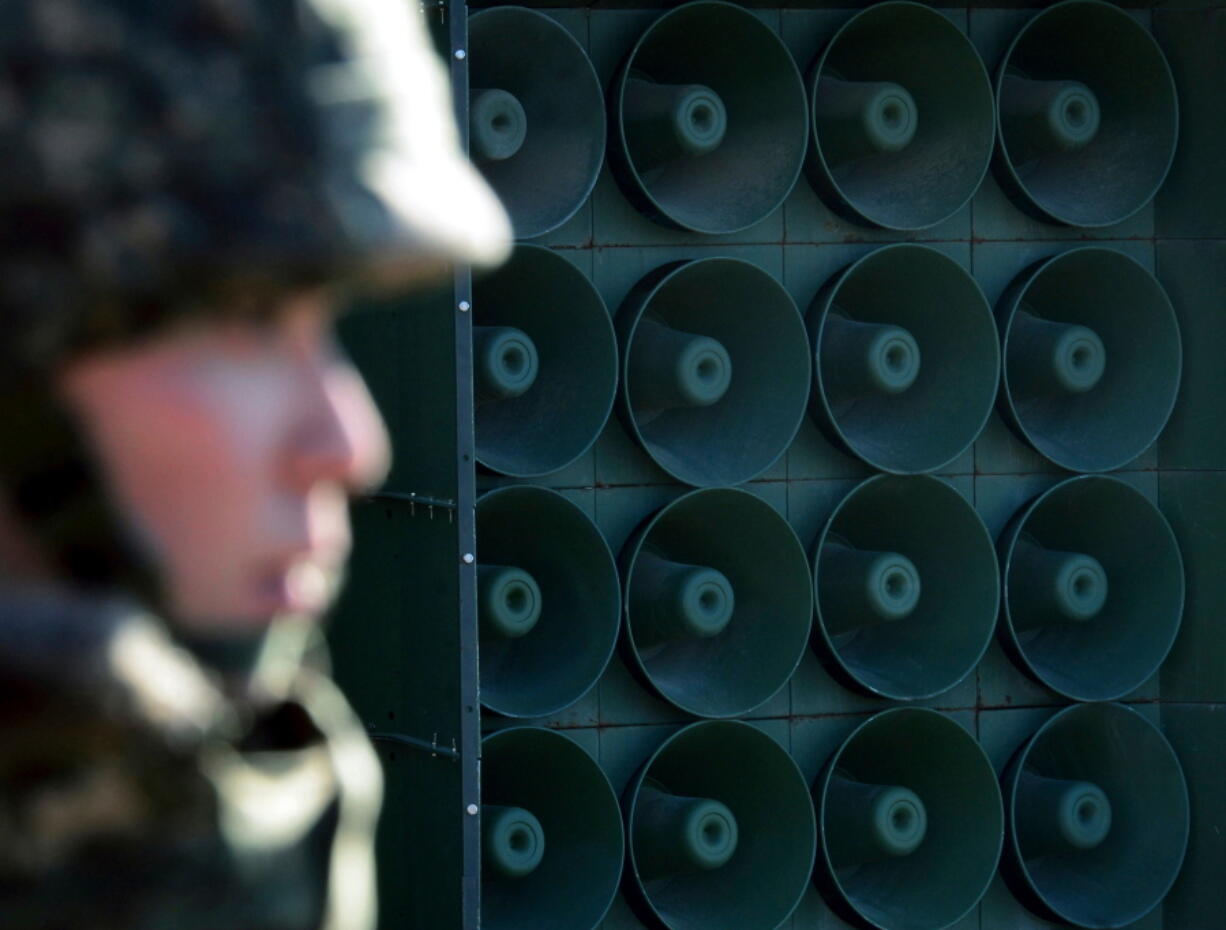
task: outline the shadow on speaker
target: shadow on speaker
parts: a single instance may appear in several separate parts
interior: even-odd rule
[[[856,14],[837,32],[815,63],[810,76],[813,141],[809,173],[817,190],[838,211],[851,220],[894,230],[917,230],[934,226],[963,208],[978,188],[990,164],[995,136],[993,91],[983,63],[966,35],[942,12],[907,0],[878,3]]]
[[[500,7],[478,11],[469,17],[469,142],[472,159],[507,207],[517,239],[534,238],[556,229],[573,216],[591,193],[603,162],[606,139],[606,118],[601,84],[584,50],[566,29],[545,14],[521,7]]]
[[[644,923],[673,930],[742,930],[779,927],[795,909],[808,883],[815,855],[815,825],[813,807],[803,776],[787,752],[769,736],[749,724],[735,721],[704,721],[675,732],[645,764],[627,788],[624,801],[629,841],[629,900]]]
[[[1023,209],[1042,220],[1077,227],[1102,227],[1122,222],[1148,204],[1165,180],[1174,155],[1178,131],[1178,108],[1174,81],[1166,59],[1154,38],[1128,11],[1099,0],[1066,0],[1040,12],[1016,35],[1001,64],[996,84],[999,139],[998,178]]]
[[[698,233],[719,234],[736,232],[762,220],[781,205],[799,177],[807,142],[807,106],[804,85],[792,57],[773,30],[751,12],[729,3],[698,0],[668,11],[643,33],[630,53],[611,91],[612,143],[609,162],[627,197],[645,214],[664,225]]]
[[[812,590],[804,550],[787,522],[768,504],[749,492],[733,489],[707,489],[685,495],[659,511],[633,537],[622,552],[626,613],[623,641],[629,666],[660,696],[689,713],[710,718],[744,715],[768,700],[786,684],[805,651],[812,619]]]
[[[473,367],[477,463],[491,470],[514,477],[535,477],[559,471],[579,458],[591,447],[607,422],[615,399],[618,371],[616,336],[605,303],[581,271],[564,258],[546,248],[520,244],[504,267],[474,282],[473,317]]]
[[[1004,833],[1001,795],[992,766],[973,736],[955,721],[936,711],[916,708],[894,708],[870,717],[843,742],[813,786],[818,816],[820,845],[815,880],[836,912],[854,925],[882,930],[942,930],[956,923],[975,907],[995,875]]]
[[[623,363],[619,410],[629,431],[662,469],[681,482],[699,486],[740,484],[760,475],[784,453],[799,429],[808,399],[811,369],[804,324],[792,298],[770,274],[749,262],[723,257],[668,264],[651,272],[635,286],[618,312],[616,323]]]
[[[991,411],[999,382],[1000,350],[991,310],[977,283],[956,261],[930,247],[900,243],[875,250],[838,273],[822,288],[806,316],[815,360],[811,409],[818,424],[840,447],[881,471],[908,474],[934,471],[953,461],[975,442]]]
[[[1155,674],[1174,643],[1183,613],[1185,586],[1180,550],[1170,526],[1154,504],[1133,487],[1115,478],[1093,476],[1068,479],[1036,498],[1017,515],[1000,539],[1004,586],[1004,621],[1001,631],[1006,650],[1036,680],[1067,698],[1084,701],[1116,700],[1130,693]]]
[[[1066,252],[1032,266],[1015,280],[996,307],[1003,345],[1002,415],[1024,440],[1059,467],[1081,472],[1109,471],[1127,465],[1149,447],[1165,427],[1175,403],[1181,378],[1182,348],[1177,318],[1168,296],[1154,276],[1129,256],[1108,248],[1086,247]]]
[[[533,727],[516,727],[487,735],[482,742],[481,788],[482,860],[480,926],[486,930],[519,930],[526,927],[564,927],[570,930],[589,930],[599,925],[615,896],[622,872],[624,849],[624,830],[616,796],[601,768],[584,749],[562,733]]]
[[[813,636],[818,653],[840,682],[870,694],[898,700],[927,699],[949,690],[971,673],[985,652],[995,628],[999,602],[998,568],[990,534],[970,503],[945,481],[931,477],[874,476],[859,485],[838,504],[815,544],[813,569],[817,619]]]
[[[1134,710],[1119,704],[1097,703],[1070,706],[1049,719],[1016,754],[1004,776],[1003,787],[1010,832],[1002,873],[1015,893],[1028,907],[1047,919],[1086,928],[1123,928],[1142,918],[1161,902],[1181,869],[1189,832],[1189,796],[1179,761],[1159,729]]]
[[[531,718],[554,714],[580,699],[603,673],[617,642],[621,608],[619,579],[614,559],[599,530],[581,509],[556,492],[538,487],[512,486],[489,492],[477,503],[479,653],[481,702],[490,710],[510,717]]]

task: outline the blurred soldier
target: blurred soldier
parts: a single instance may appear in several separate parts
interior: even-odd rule
[[[334,346],[330,328],[338,288],[412,286],[455,261],[490,264],[503,258],[509,236],[505,215],[458,151],[443,68],[429,50],[414,0],[0,0],[0,926],[7,928],[363,928],[373,925],[372,838],[380,788],[378,764],[354,716],[311,654],[316,622],[330,603],[349,548],[346,495],[380,481],[387,467],[387,436],[360,379]]]

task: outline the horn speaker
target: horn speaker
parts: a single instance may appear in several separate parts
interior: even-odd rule
[[[556,472],[572,463],[591,447],[606,423],[615,399],[618,368],[616,338],[605,303],[581,271],[560,255],[540,246],[518,245],[509,262],[499,270],[474,282],[473,337],[476,455],[478,463],[493,471],[516,477],[534,477]]]
[[[1007,651],[1033,678],[1065,697],[1083,701],[1115,700],[1126,695],[1152,677],[1173,645],[1182,618],[1185,584],[1180,550],[1171,528],[1159,510],[1135,488],[1113,477],[1087,476],[1065,480],[1038,497],[1019,513],[1001,538],[1001,555],[1004,581],[1004,620],[1002,634]]]
[[[809,881],[815,854],[814,809],[803,777],[792,758],[772,738],[751,725],[736,721],[703,721],[676,732],[650,758],[628,786],[624,801],[629,843],[630,903],[647,924],[674,930],[743,930],[779,927],[795,909]]]
[[[593,189],[603,162],[606,139],[606,118],[600,82],[584,50],[565,28],[543,13],[520,7],[500,7],[475,12],[469,19],[469,136],[471,157],[506,206],[517,238],[535,238],[558,228],[578,211]]]
[[[804,85],[791,55],[771,28],[749,11],[729,3],[700,0],[667,11],[636,42],[611,91],[614,122],[610,163],[625,193],[640,210],[661,224],[697,233],[718,234],[737,232],[764,219],[782,203],[800,175],[807,143],[807,106]]]
[[[1003,345],[1002,414],[1022,438],[1053,463],[1075,472],[1109,471],[1127,465],[1153,443],[1164,428],[1174,406],[1181,378],[1182,350],[1177,318],[1168,296],[1153,275],[1132,258],[1109,248],[1087,247],[1066,252],[1030,267],[1010,287],[996,308]]]
[[[933,472],[960,456],[979,435],[991,412],[999,380],[1000,356],[997,333],[989,304],[973,278],[955,260],[927,246],[899,244],[877,249],[846,268],[826,283],[809,309],[808,322],[815,362],[811,408],[818,423],[837,444],[876,469],[894,473]]]
[[[974,738],[955,721],[938,712],[919,708],[896,708],[878,713],[862,724],[841,744],[814,785],[820,841],[816,882],[836,911],[853,925],[881,930],[942,930],[958,922],[975,907],[995,875],[1004,834],[1001,794],[992,765]]]
[[[597,763],[575,741],[557,732],[534,727],[517,727],[489,734],[482,742],[481,787],[482,861],[480,926],[486,930],[519,930],[526,927],[556,927],[571,930],[591,930],[600,924],[616,893],[623,867],[624,831],[616,795]]]
[[[856,689],[898,701],[931,698],[954,687],[975,668],[992,639],[999,605],[999,575],[992,540],[980,517],[962,495],[945,482],[934,477],[875,476],[860,484],[840,502],[816,541],[814,560],[814,583],[816,602],[815,644],[833,673],[844,683]]]
[[[710,718],[744,715],[768,700],[786,684],[805,651],[812,618],[812,590],[804,550],[787,522],[768,504],[749,492],[736,489],[697,490],[669,504],[645,523],[623,550],[626,616],[623,641],[629,664],[660,696],[689,713]]]
[[[1173,160],[1178,131],[1178,107],[1173,77],[1165,56],[1147,29],[1125,10],[1099,0],[1065,0],[1040,12],[1016,35],[1001,64],[996,83],[999,141],[998,175],[1003,186],[1028,213],[1048,222],[1081,227],[1101,227],[1116,224],[1136,213],[1151,200],[1164,181]]]
[[[544,717],[567,707],[584,695],[600,677],[616,646],[621,608],[618,568],[600,532],[584,512],[561,495],[545,488],[514,486],[491,491],[480,499],[475,510],[478,551],[478,601],[481,699],[484,706],[505,716],[523,718]]]
[[[809,166],[815,187],[837,211],[854,221],[894,230],[918,230],[936,225],[962,208],[976,191],[990,164],[995,136],[993,89],[980,57],[964,33],[940,11],[916,3],[900,0],[876,4],[855,15],[836,33],[813,67],[811,78],[813,148]]]
[[[1189,833],[1189,798],[1181,766],[1169,743],[1156,727],[1133,709],[1110,702],[1070,706],[1050,719],[1020,749],[1007,769],[1003,785],[1009,832],[1002,873],[1021,901],[1043,917],[1081,928],[1124,928],[1141,919],[1161,902],[1177,876],[1183,861]]]
[[[751,263],[723,257],[668,264],[655,270],[637,284],[619,310],[616,323],[623,358],[619,410],[628,428],[659,467],[681,482],[699,486],[740,484],[759,475],[780,457],[796,435],[806,409],[811,371],[804,324],[792,298],[771,275]]]

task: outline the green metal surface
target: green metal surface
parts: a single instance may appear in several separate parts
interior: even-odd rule
[[[1226,796],[1221,787],[1221,761],[1226,755],[1226,706],[1219,704],[1189,705],[1173,703],[1164,706],[1162,712],[1163,731],[1180,761],[1186,778],[1191,813],[1187,853],[1183,867],[1162,906],[1168,927],[1210,927],[1220,920],[1220,892],[1221,864],[1226,858]]]
[[[461,877],[469,872],[464,806],[475,791],[475,773],[465,769],[475,752],[475,739],[468,746],[464,718],[474,720],[478,712],[466,686],[467,667],[476,655],[464,653],[458,571],[462,528],[454,508],[460,484],[457,472],[456,343],[450,292],[442,292],[406,302],[393,300],[344,319],[341,334],[346,348],[363,372],[389,426],[397,462],[379,498],[356,503],[352,510],[355,546],[345,590],[329,629],[336,675],[369,730],[408,738],[414,742],[377,741],[384,768],[386,802],[378,836],[379,890],[382,912],[425,926],[462,926],[466,919]],[[453,890],[448,895],[425,895],[419,890],[433,882]],[[424,886],[403,882],[402,875],[418,875]],[[437,838],[428,845],[411,840],[421,835]]]
[[[1159,463],[1164,470],[1220,470],[1226,467],[1226,406],[1219,402],[1226,390],[1226,369],[1220,363],[1222,346],[1226,344],[1226,316],[1221,313],[1222,295],[1226,290],[1226,241],[1189,240],[1184,241],[1160,241],[1157,246],[1157,259],[1160,279],[1174,306],[1182,338],[1184,369],[1179,396],[1167,428],[1159,440]]]
[[[1222,691],[1222,682],[1226,680],[1226,632],[1223,628],[1221,605],[1226,597],[1226,509],[1222,503],[1226,494],[1226,474],[1206,472],[1162,473],[1160,480],[1160,496],[1162,509],[1176,535],[1183,557],[1187,589],[1186,608],[1181,631],[1161,672],[1162,695],[1170,700],[1213,702]]]
[[[1226,70],[1222,69],[1221,49],[1226,41],[1226,15],[1218,3],[1189,2],[1169,5],[1173,8],[1154,10],[1153,33],[1168,59],[1179,93],[1180,139],[1168,177],[1155,199],[1157,233],[1163,237],[1221,238],[1226,235],[1226,215],[1219,209],[1205,209],[1205,205],[1226,203],[1226,175],[1221,171],[1220,154],[1226,141],[1226,131],[1220,118],[1220,103],[1226,88]]]

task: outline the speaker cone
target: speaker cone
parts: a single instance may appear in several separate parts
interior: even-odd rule
[[[604,159],[606,120],[601,85],[585,52],[568,31],[545,14],[521,7],[499,7],[475,12],[469,19],[470,149],[473,160],[508,209],[517,238],[535,238],[558,228],[578,211],[593,189]]]
[[[806,102],[803,82],[787,49],[773,31],[749,11],[729,3],[701,0],[679,6],[660,17],[638,40],[611,91],[615,122],[610,162],[627,196],[648,216],[665,225],[697,233],[718,234],[737,232],[764,219],[781,204],[798,179],[806,148]]]
[[[1038,13],[1015,37],[1000,67],[996,84],[999,136],[998,174],[1006,190],[1030,213],[1047,221],[1077,227],[1104,227],[1124,221],[1150,201],[1165,180],[1174,155],[1178,129],[1178,108],[1173,78],[1164,54],[1149,32],[1126,11],[1100,0],[1066,0]]]
[[[836,209],[852,220],[894,230],[916,230],[934,226],[961,209],[978,189],[990,162],[995,134],[992,88],[980,57],[962,31],[938,10],[903,0],[875,4],[852,17],[835,35],[817,61],[811,77],[813,145],[811,164],[815,187]]]

